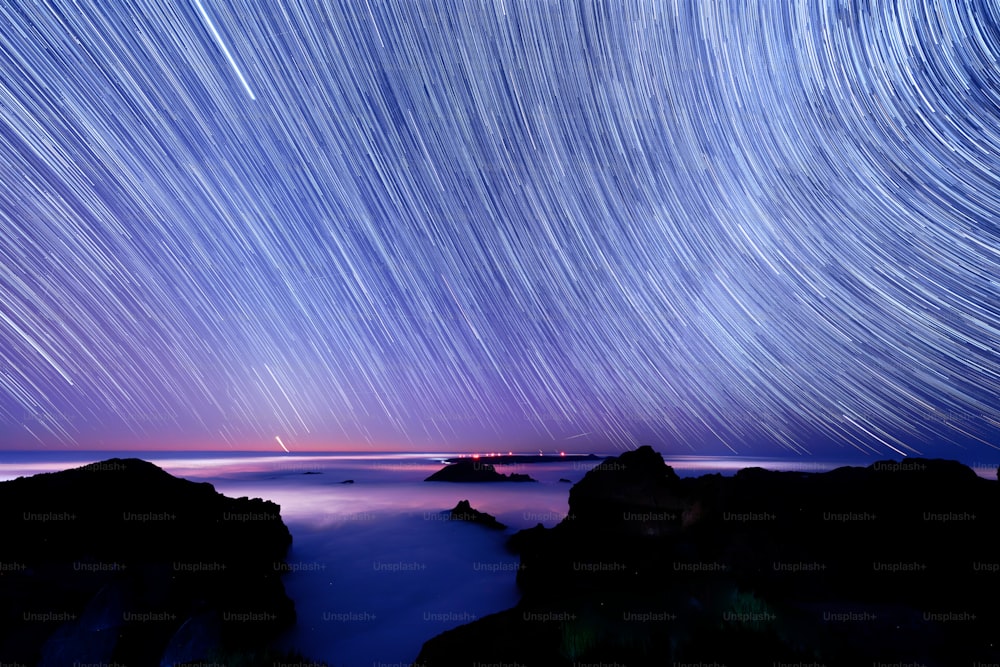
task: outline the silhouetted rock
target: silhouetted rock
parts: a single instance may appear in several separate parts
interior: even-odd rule
[[[569,514],[575,518],[576,525],[585,524],[588,530],[649,534],[653,531],[659,532],[676,530],[680,525],[680,515],[684,505],[680,497],[680,479],[672,469],[664,463],[661,455],[648,446],[644,446],[604,461],[589,471],[582,480],[571,488],[569,496]]]
[[[572,483],[570,479],[564,478],[560,478],[559,481],[561,483]]]
[[[681,664],[767,665],[792,664],[854,665],[881,663],[939,665],[1000,663],[1000,643],[995,639],[1000,591],[1000,562],[992,540],[1000,521],[997,481],[981,479],[961,463],[939,460],[880,461],[865,468],[841,468],[825,473],[774,472],[752,467],[727,478],[717,474],[681,480],[652,449],[642,448],[603,462],[570,490],[570,514],[551,530],[540,525],[514,534],[507,545],[522,559],[517,577],[523,595],[517,607],[449,631],[426,642],[417,660],[420,665],[505,664],[568,666],[599,663],[635,666]]]
[[[494,529],[503,530],[507,527],[492,515],[477,510],[472,508],[468,500],[462,500],[450,511],[449,518],[452,520],[465,521],[479,524]]]
[[[512,473],[508,476],[497,472],[492,464],[478,459],[461,459],[456,462],[448,465],[424,480],[430,482],[536,482],[529,475]]]
[[[7,662],[48,665],[97,664],[158,665],[169,645],[174,655],[195,659],[214,642],[216,649],[261,646],[295,621],[293,602],[286,596],[277,565],[283,561],[292,539],[276,504],[259,499],[231,499],[216,492],[212,485],[175,478],[150,463],[136,459],[111,459],[79,468],[0,483],[0,560],[5,570],[0,578],[0,656]],[[210,630],[204,618],[216,618]]]
[[[341,482],[339,483],[344,484],[353,484],[356,482],[352,479],[347,479],[349,480],[344,480]]]
[[[577,454],[539,455],[522,455],[509,455],[489,456],[484,458],[494,465],[519,464],[551,463],[556,462],[562,463],[567,462],[597,462],[607,457],[598,456],[594,454],[581,455]],[[462,457],[443,459],[447,463],[451,463],[469,460],[469,457]],[[472,459],[475,460],[484,460],[482,459]]]

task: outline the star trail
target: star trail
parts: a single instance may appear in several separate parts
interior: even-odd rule
[[[647,444],[676,453],[938,455],[995,451],[1000,438],[1000,4],[983,1],[596,2],[589,0],[427,0],[24,2],[0,5],[0,439],[4,448],[421,449],[611,450]]]

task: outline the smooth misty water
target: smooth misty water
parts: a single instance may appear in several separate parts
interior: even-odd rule
[[[7,456],[0,464],[0,480],[72,467],[115,456],[140,456],[177,476],[212,483],[218,491],[232,497],[260,497],[277,502],[294,539],[287,560],[294,570],[284,578],[286,589],[295,602],[299,622],[281,644],[336,667],[411,664],[426,640],[446,630],[516,605],[519,597],[515,581],[518,558],[503,547],[512,532],[541,523],[552,527],[566,515],[569,484],[559,482],[560,477],[578,481],[594,463],[560,463],[501,466],[503,472],[526,472],[539,480],[539,484],[474,484],[428,483],[422,480],[442,467],[443,455],[319,456],[123,453],[76,456],[52,453],[47,456]],[[471,524],[443,520],[448,511],[464,498],[475,508],[491,513],[510,527],[503,532]]]
[[[563,462],[498,466],[499,471],[525,473],[540,481],[536,484],[468,484],[428,483],[421,481],[442,466],[443,454],[271,455],[243,453],[146,453],[20,452],[1,455],[0,480],[73,467],[116,456],[136,456],[151,461],[176,476],[213,483],[218,491],[233,497],[260,497],[277,502],[295,541],[287,558],[294,571],[285,576],[286,589],[297,605],[298,624],[281,642],[333,667],[369,667],[383,665],[410,665],[425,640],[448,629],[515,605],[519,596],[515,582],[518,559],[503,546],[513,532],[540,523],[552,527],[566,515],[570,485],[559,480],[579,481],[595,462]],[[819,473],[845,463],[767,459],[732,459],[691,456],[667,460],[683,477],[715,472],[729,474],[748,466]],[[509,528],[501,532],[470,524],[443,520],[445,512],[467,498],[475,508],[493,514]],[[983,476],[995,478],[994,465],[976,470]]]

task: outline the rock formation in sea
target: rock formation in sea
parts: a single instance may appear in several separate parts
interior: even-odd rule
[[[477,459],[460,459],[455,462],[447,465],[424,480],[430,482],[536,482],[529,475],[513,473],[507,475],[497,472],[493,464]]]
[[[449,519],[455,521],[464,521],[479,524],[495,530],[502,530],[507,529],[505,525],[497,520],[493,515],[472,508],[469,500],[461,500],[449,513]]]

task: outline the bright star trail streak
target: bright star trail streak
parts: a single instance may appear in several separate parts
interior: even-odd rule
[[[238,65],[226,45],[200,0],[195,0],[198,9],[205,23],[219,47],[225,56],[232,69],[239,79],[251,100],[257,100]]]
[[[553,0],[261,2],[10,2],[0,4],[0,448],[273,448],[276,432],[296,449],[558,450],[568,438],[576,451],[604,451],[650,443],[665,453],[772,455],[930,455],[987,460],[1000,440],[1000,4],[983,1],[590,2]]]

